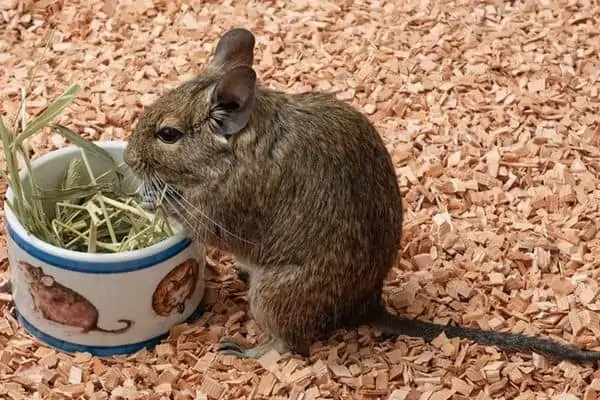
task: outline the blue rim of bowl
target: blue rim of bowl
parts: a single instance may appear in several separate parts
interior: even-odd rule
[[[192,239],[185,239],[166,249],[158,253],[152,254],[142,258],[125,261],[94,262],[77,259],[71,259],[62,257],[48,253],[34,246],[29,242],[18,235],[9,224],[5,224],[6,231],[16,245],[29,255],[43,262],[61,269],[77,272],[97,274],[110,274],[131,272],[146,269],[169,259],[180,253],[189,247],[192,243]]]
[[[95,346],[79,344],[65,341],[44,333],[33,325],[15,308],[15,312],[18,320],[23,328],[32,336],[37,339],[40,343],[66,353],[89,353],[97,357],[108,357],[120,355],[131,355],[144,348],[152,348],[168,337],[169,332],[163,334],[144,341],[125,345],[113,346]],[[200,318],[204,311],[203,303],[201,303],[184,322],[190,324],[194,323]]]
[[[21,249],[37,259],[62,269],[78,272],[101,274],[110,274],[136,271],[151,267],[170,258],[183,251],[192,244],[192,240],[183,230],[168,238],[151,246],[142,249],[110,254],[100,254],[79,252],[60,248],[45,242],[29,233],[16,217],[10,208],[5,207],[5,229],[12,239]],[[74,154],[80,151],[79,146],[71,145],[47,153],[32,161],[31,165],[33,169],[38,168],[51,159],[63,155]],[[96,144],[106,149],[110,148],[124,150],[128,142],[124,141],[97,141]],[[26,180],[28,170],[24,169],[19,174],[21,181]],[[5,196],[7,199],[12,193],[10,187]]]

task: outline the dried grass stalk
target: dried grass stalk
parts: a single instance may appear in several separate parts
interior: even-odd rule
[[[137,192],[126,192],[121,169],[104,149],[85,139],[66,127],[52,122],[75,100],[79,85],[73,85],[54,102],[30,122],[26,124],[26,103],[25,90],[21,91],[22,96],[21,105],[14,126],[10,128],[0,119],[0,133],[8,171],[0,171],[14,194],[14,200],[4,202],[12,210],[28,232],[46,242],[66,249],[85,252],[119,252],[139,249],[155,244],[174,234],[173,229],[163,209],[157,204],[158,212],[152,213],[142,208]],[[27,139],[39,131],[48,127],[81,149],[80,156],[71,160],[64,174],[62,186],[52,189],[45,189],[40,187],[35,176],[26,144]],[[110,168],[97,176],[91,166],[90,157],[100,157],[109,163]],[[22,182],[19,175],[19,159],[23,160],[28,172],[26,181]],[[48,205],[53,203],[54,216],[47,215]],[[90,183],[82,183],[85,174]]]

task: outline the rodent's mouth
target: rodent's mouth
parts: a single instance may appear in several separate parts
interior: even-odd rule
[[[148,211],[155,211],[159,204],[164,206],[171,207],[175,204],[179,204],[183,194],[183,190],[160,179],[152,177],[144,177],[138,191],[142,203],[141,206]]]
[[[157,198],[155,190],[152,189],[148,180],[144,179],[142,183],[138,189],[138,193],[140,197],[141,201],[141,207],[148,211],[155,211],[157,203]]]

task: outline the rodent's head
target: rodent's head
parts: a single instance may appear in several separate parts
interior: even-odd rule
[[[125,151],[125,161],[144,181],[158,179],[177,188],[183,188],[187,186],[210,185],[219,181],[230,169],[235,158],[231,146],[235,136],[246,129],[253,111],[256,87],[256,74],[252,67],[255,38],[247,29],[238,28],[226,32],[218,42],[213,58],[198,76],[165,93],[146,109],[140,118]]]

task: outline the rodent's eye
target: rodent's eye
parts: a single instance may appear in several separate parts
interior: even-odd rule
[[[172,144],[178,141],[183,135],[183,133],[177,129],[170,127],[166,126],[159,129],[156,133],[156,137],[163,142],[167,144]]]

